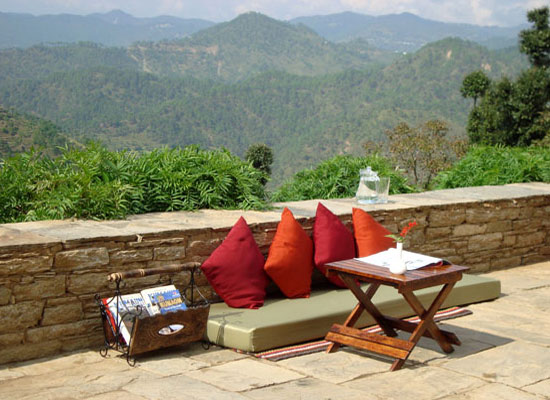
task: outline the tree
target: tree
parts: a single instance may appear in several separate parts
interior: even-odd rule
[[[271,148],[265,144],[261,143],[257,143],[249,146],[247,150],[245,155],[245,159],[252,164],[253,167],[265,173],[268,178],[271,174],[271,166],[273,162],[273,153]],[[264,184],[267,182],[267,178],[262,178],[262,184],[266,185]]]
[[[487,76],[482,70],[478,70],[471,73],[466,76],[463,81],[460,91],[463,97],[467,98],[471,97],[474,101],[474,107],[476,107],[476,103],[478,98],[482,97],[485,93],[490,85],[490,80]]]
[[[520,51],[526,54],[534,67],[541,67],[546,68],[550,66],[550,33],[549,16],[550,12],[548,7],[542,7],[544,8],[534,9],[527,13],[527,17],[528,21],[534,24],[533,28],[524,30],[520,32]]]
[[[389,156],[394,164],[407,171],[414,184],[424,189],[429,188],[433,178],[441,171],[450,168],[453,162],[461,157],[466,153],[467,145],[466,141],[455,139],[449,139],[447,135],[449,131],[448,125],[444,122],[439,120],[431,120],[417,127],[411,127],[405,123],[399,123],[394,129],[384,131],[389,140]]]
[[[472,142],[491,145],[526,146],[540,142],[550,130],[550,105],[550,40],[549,7],[529,11],[527,15],[528,19],[534,25],[531,29],[523,30],[520,34],[520,43],[521,51],[527,54],[532,64],[531,68],[522,72],[514,82],[505,77],[498,81],[490,83],[482,97],[479,106],[473,108],[469,116],[467,131]],[[461,91],[464,95],[465,85],[464,81]]]

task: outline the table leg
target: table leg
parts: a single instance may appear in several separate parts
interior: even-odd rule
[[[409,304],[421,319],[420,323],[425,324],[427,329],[435,340],[437,341],[444,352],[449,353],[454,350],[452,346],[441,332],[433,320],[435,314],[454,286],[454,283],[450,283],[445,285],[434,300],[431,306],[426,311],[418,299],[413,293],[414,292],[403,293],[403,295]]]
[[[370,315],[374,318],[376,322],[382,329],[387,336],[392,337],[398,336],[396,332],[384,316],[372,302],[371,299],[378,288],[381,284],[377,284],[371,295],[369,289],[366,293],[362,291],[360,286],[353,277],[346,274],[340,274],[340,277]]]
[[[349,315],[343,325],[347,327],[353,327],[358,320],[365,309],[361,302],[358,303]],[[370,300],[374,295],[379,288],[380,284],[371,283],[364,295]],[[327,354],[338,350],[340,346],[340,343],[332,342],[327,349]]]
[[[420,318],[417,328],[412,333],[409,340],[413,345],[413,347],[409,353],[410,354],[426,330],[430,331],[431,336],[436,340],[444,352],[449,353],[454,350],[452,346],[441,332],[433,320],[434,317],[437,311],[449,294],[454,286],[454,283],[445,284],[432,303],[426,311],[412,291],[404,292],[402,294],[411,307]],[[408,354],[407,357],[403,359],[398,359],[394,361],[390,370],[393,371],[401,368],[408,357]]]

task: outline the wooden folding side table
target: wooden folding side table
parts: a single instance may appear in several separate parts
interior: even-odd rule
[[[326,336],[325,340],[333,342],[326,352],[334,352],[342,345],[347,345],[389,356],[395,359],[390,369],[392,371],[400,369],[422,336],[436,340],[443,352],[450,353],[454,350],[451,344],[458,345],[462,344],[454,333],[439,329],[433,320],[434,316],[451,291],[455,284],[469,268],[450,264],[426,267],[412,271],[407,271],[404,275],[391,274],[389,269],[365,263],[354,259],[350,259],[326,264],[327,276],[338,275],[359,301],[359,302],[349,315],[343,325],[334,324]],[[411,322],[385,315],[381,313],[371,300],[381,284],[394,287],[398,290],[421,320],[417,323]],[[361,315],[363,311],[367,311],[381,327],[385,335],[375,334],[362,331],[353,327]],[[413,292],[417,290],[438,285],[444,285],[427,310],[423,306]],[[396,329],[412,333],[407,341],[397,338]],[[364,293],[359,281],[369,282],[370,284]]]

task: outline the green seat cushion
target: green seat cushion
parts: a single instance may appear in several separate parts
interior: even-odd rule
[[[262,308],[254,310],[230,308],[224,303],[216,303],[211,305],[206,334],[208,340],[218,345],[250,352],[257,352],[323,338],[333,323],[342,323],[358,302],[348,289],[339,289],[332,286],[313,290],[309,298],[289,299],[274,295],[266,300]],[[462,280],[457,283],[441,308],[445,308],[494,299],[500,296],[500,281],[482,276],[464,274]],[[400,318],[414,315],[413,311],[396,289],[388,286],[381,286],[372,300],[382,313]],[[416,291],[415,294],[425,307],[429,306],[441,288],[441,285]],[[375,324],[371,316],[364,312],[356,327],[363,327]]]

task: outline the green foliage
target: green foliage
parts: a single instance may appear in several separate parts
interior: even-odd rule
[[[445,122],[437,120],[432,120],[415,127],[411,127],[405,123],[400,123],[392,129],[385,131],[388,141],[386,152],[392,163],[407,172],[408,176],[416,186],[422,189],[429,189],[433,178],[438,173],[448,168],[465,153],[467,146],[466,141],[448,136],[449,128]]]
[[[474,108],[470,113],[467,128],[470,139],[473,143],[514,146],[527,146],[544,138],[550,130],[550,72],[548,68],[550,64],[550,42],[549,9],[546,7],[528,12],[528,18],[535,26],[531,29],[522,31],[520,35],[521,43],[521,50],[526,53],[532,63],[532,68],[523,71],[515,82],[505,77],[498,81],[492,83],[486,91],[479,106]]]
[[[264,184],[267,182],[267,177],[271,176],[271,166],[273,162],[273,153],[272,149],[268,146],[262,143],[257,143],[250,146],[247,150],[245,155],[245,159],[252,164],[253,167],[259,170],[265,174],[266,178],[263,178],[262,181]]]
[[[488,185],[502,185],[512,183],[540,181],[545,182],[550,182],[550,147],[530,147],[526,148],[497,146],[484,146],[478,145],[471,148],[467,155],[449,170],[439,174],[436,179],[438,189]]]
[[[490,80],[486,74],[482,70],[478,70],[471,73],[466,76],[463,81],[460,91],[463,97],[468,98],[470,97],[474,99],[474,108],[476,105],[477,99],[484,95],[490,84]]]
[[[550,73],[547,69],[532,68],[523,72],[515,82],[505,78],[492,84],[483,98],[479,106],[474,108],[470,114],[467,128],[470,139],[473,143],[496,145],[497,144],[511,146],[517,145],[524,146],[529,145],[534,141],[542,139],[550,129],[548,101],[550,101]]]
[[[550,11],[549,7],[544,7],[531,10],[527,13],[527,18],[529,22],[533,23],[533,28],[524,30],[520,32],[520,50],[528,56],[530,61],[534,67],[550,67],[550,27],[549,23]]]
[[[271,196],[272,201],[293,201],[315,199],[322,199],[354,197],[359,183],[359,170],[369,166],[381,176],[390,176],[390,194],[414,192],[412,187],[408,185],[405,177],[390,164],[388,160],[375,153],[367,157],[356,157],[348,155],[342,155],[336,156],[319,164],[316,168],[304,170],[297,173],[290,180],[286,182],[276,191]]]
[[[6,110],[0,106],[0,159],[34,148],[38,149],[45,154],[51,156],[60,155],[59,147],[63,147],[70,141],[60,128],[49,121],[45,120],[29,115],[20,114],[12,110]]]
[[[264,175],[226,150],[205,151],[193,146],[182,149],[161,149],[141,154],[127,151],[113,152],[97,144],[91,143],[83,149],[65,149],[60,157],[53,159],[42,156],[35,152],[26,152],[6,160],[0,169],[0,221],[7,222],[31,220],[76,218],[106,219],[123,218],[127,215],[158,211],[193,210],[204,208],[245,209],[259,209],[266,208],[264,188],[260,181]]]

